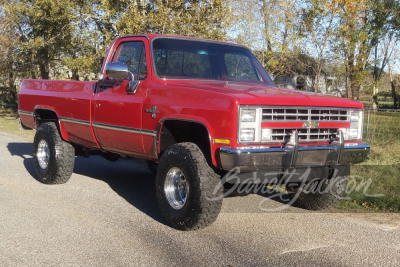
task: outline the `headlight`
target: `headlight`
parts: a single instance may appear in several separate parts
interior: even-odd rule
[[[255,139],[255,129],[241,129],[240,132],[240,141],[246,141],[244,142],[254,141]]]
[[[261,141],[261,129],[262,111],[261,107],[247,106],[243,106],[239,108],[238,117],[239,115],[238,122],[238,133],[237,135],[239,143],[255,143]]]
[[[360,140],[362,139],[363,129],[363,111],[355,110],[357,111],[350,111],[350,128],[341,128],[342,131],[344,135],[344,139],[347,140]]]
[[[256,110],[254,109],[242,109],[240,113],[240,118],[241,122],[255,122],[256,118]]]

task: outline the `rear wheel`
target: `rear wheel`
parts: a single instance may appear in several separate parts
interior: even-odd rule
[[[221,208],[222,204],[223,187],[220,178],[207,163],[206,159],[198,146],[193,143],[180,143],[172,146],[164,152],[159,164],[156,181],[156,192],[159,206],[164,218],[169,225],[180,230],[193,230],[203,228],[213,223],[217,218]]]
[[[56,125],[50,122],[40,125],[34,138],[33,159],[36,172],[39,181],[48,184],[60,184],[68,181],[73,171],[75,156],[75,151],[73,146],[69,143],[63,140],[60,135]]]

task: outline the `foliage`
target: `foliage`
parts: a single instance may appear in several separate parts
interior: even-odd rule
[[[154,1],[148,1],[147,5],[139,7],[136,3],[128,5],[128,11],[123,14],[121,19],[117,25],[118,32],[121,34],[144,33],[156,33],[177,35],[192,36],[220,40],[225,38],[225,29],[229,22],[229,8],[228,1],[218,0],[184,0],[168,1],[156,0]]]
[[[334,30],[337,26],[341,11],[340,7],[336,0],[309,0],[305,2],[308,4],[308,8],[304,8],[302,14],[302,23],[300,29],[306,40],[312,44],[310,48],[315,50],[316,58],[316,65],[314,69],[315,83],[313,84],[315,92],[319,91],[320,78],[327,55],[329,43],[332,39],[334,35]]]
[[[166,1],[156,0],[152,1],[134,0],[66,0],[62,1],[52,0],[1,0],[0,20],[4,26],[0,31],[0,58],[5,59],[0,62],[0,67],[3,83],[7,82],[6,87],[16,92],[16,78],[40,78],[44,79],[55,78],[66,78],[78,80],[88,80],[94,78],[94,74],[98,72],[109,45],[114,38],[120,35],[151,33],[176,34],[222,40],[226,35],[226,29],[230,22],[229,17],[229,1],[217,0],[188,0]]]
[[[395,66],[395,59],[398,54],[393,48],[399,45],[400,29],[400,6],[397,0],[190,0],[63,0],[0,0],[1,5],[0,16],[0,87],[6,88],[15,98],[18,84],[22,78],[41,78],[87,80],[94,79],[108,46],[114,38],[120,35],[151,33],[158,33],[199,37],[221,40],[232,39],[253,48],[261,62],[267,70],[277,76],[297,76],[306,75],[311,78],[315,90],[320,91],[324,85],[322,76],[337,76],[347,86],[347,97],[357,99],[362,96],[375,94],[389,82],[384,79],[386,69]],[[396,83],[393,77],[390,82],[392,94],[396,95]],[[374,71],[369,71],[368,66],[374,66]]]
[[[12,28],[17,31],[19,42],[18,47],[27,57],[31,64],[38,66],[40,78],[48,79],[50,72],[50,63],[59,57],[60,51],[64,50],[66,46],[71,40],[71,29],[72,27],[70,13],[72,3],[69,1],[64,1],[40,0],[36,1],[26,0],[12,0],[3,5],[3,9],[10,22]]]
[[[373,197],[365,195],[362,191],[353,190],[348,196],[352,198],[352,208],[357,207],[362,207],[370,209],[392,211],[400,212],[400,196],[398,193],[400,189],[399,177],[400,165],[400,156],[398,152],[400,148],[400,136],[398,133],[400,130],[400,114],[397,112],[382,112],[370,111],[368,120],[368,113],[365,114],[364,127],[364,138],[371,146],[371,152],[368,160],[358,165],[352,166],[351,173],[352,177],[366,181],[370,178],[371,184],[368,190],[368,194],[384,194],[380,197]],[[342,203],[340,205],[348,206],[349,203]]]
[[[387,35],[389,30],[393,30],[400,31],[397,24],[400,17],[398,1],[394,0],[358,0],[356,1],[341,1],[340,5],[343,11],[340,25],[338,35],[340,41],[335,48],[343,54],[346,70],[346,74],[348,78],[348,97],[355,99],[359,99],[359,94],[362,87],[362,82],[366,75],[366,67],[373,47],[377,45],[379,41]]]
[[[288,77],[296,75],[303,76],[314,76],[318,64],[316,60],[308,55],[303,53],[290,53],[288,50],[284,55],[280,55],[282,54],[273,52],[265,54],[265,67],[268,73],[272,74],[275,77]],[[260,51],[255,51],[255,55],[262,56]]]

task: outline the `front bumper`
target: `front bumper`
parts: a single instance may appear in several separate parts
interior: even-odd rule
[[[299,146],[298,142],[284,147],[274,147],[252,148],[243,147],[235,149],[224,147],[220,148],[220,157],[222,168],[227,171],[231,170],[236,167],[240,168],[240,172],[252,172],[260,170],[279,170],[293,168],[315,167],[322,166],[335,166],[348,165],[352,163],[358,163],[365,160],[369,152],[370,146],[365,143],[358,143],[344,144],[342,136],[341,141],[326,145],[315,146],[305,145]]]

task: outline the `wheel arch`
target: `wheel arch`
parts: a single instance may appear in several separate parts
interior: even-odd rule
[[[216,167],[215,159],[213,155],[212,138],[212,132],[210,132],[210,127],[205,123],[201,121],[195,120],[184,119],[176,118],[165,118],[159,122],[157,129],[157,133],[156,144],[155,144],[157,156],[158,157],[169,147],[174,144],[184,142],[192,142],[199,146],[208,162]]]
[[[33,114],[34,126],[37,130],[41,124],[48,122],[54,122],[63,140],[67,141],[71,141],[70,140],[69,136],[63,125],[61,125],[59,118],[60,118],[55,110],[50,108],[40,107],[35,107]]]

